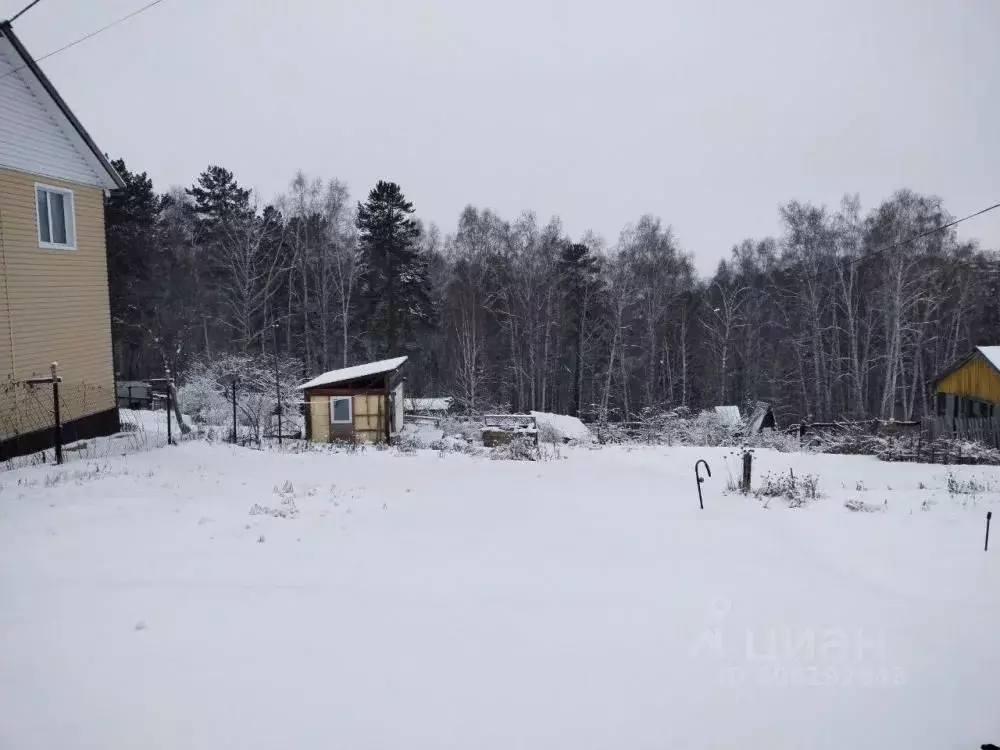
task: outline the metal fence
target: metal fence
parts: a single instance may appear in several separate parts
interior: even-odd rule
[[[287,382],[278,387],[274,382],[262,382],[258,379],[248,380],[230,378],[226,386],[214,382],[208,391],[193,392],[182,389],[181,402],[195,435],[210,440],[224,441],[242,445],[260,445],[266,441],[276,441],[279,445],[285,442],[304,438],[304,404],[298,392]]]
[[[18,468],[22,466],[46,463],[60,464],[73,460],[107,457],[140,451],[175,442],[178,422],[165,407],[158,410],[127,408],[139,405],[140,400],[134,398],[123,408],[114,389],[109,385],[65,380],[54,363],[50,375],[6,384],[0,388],[0,469]],[[172,405],[168,396],[159,402],[164,407]],[[143,405],[154,406],[153,400],[141,399]]]

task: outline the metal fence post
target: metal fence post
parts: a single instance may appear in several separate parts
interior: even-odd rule
[[[237,378],[234,376],[232,383],[232,398],[233,436],[232,440],[234,445],[238,443],[237,434]]]
[[[172,445],[171,409],[172,407],[171,380],[169,368],[165,368],[166,378],[166,400],[167,422],[167,431],[168,445]]]
[[[277,422],[277,440],[279,447],[282,442],[282,432],[281,428],[282,414],[281,391],[280,380],[278,337],[278,331],[279,323],[273,323],[274,337],[275,372],[277,404],[276,406]]]
[[[61,465],[63,463],[62,442],[61,421],[59,397],[59,385],[58,366],[57,362],[52,362],[51,367],[52,388],[53,396],[54,430],[54,446],[56,463]]]

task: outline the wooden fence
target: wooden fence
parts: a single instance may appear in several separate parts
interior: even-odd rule
[[[940,438],[964,440],[980,443],[995,448],[1000,448],[1000,419],[988,419],[937,417],[929,417],[922,420],[923,431],[929,440],[935,440]]]

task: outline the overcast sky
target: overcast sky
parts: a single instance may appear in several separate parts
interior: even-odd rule
[[[702,272],[710,272],[741,238],[778,232],[777,205],[792,198],[835,206],[844,192],[859,192],[866,208],[904,186],[942,196],[952,214],[963,215],[1000,200],[1000,0],[686,0],[503,0],[166,0],[148,11],[41,64],[102,149],[151,175],[158,190],[189,184],[208,163],[221,163],[268,201],[284,189],[296,170],[345,180],[359,198],[380,178],[399,182],[420,216],[450,233],[464,204],[491,207],[508,219],[529,208],[543,221],[557,214],[572,238],[591,228],[613,243],[624,225],[649,212],[669,223]],[[36,58],[143,5],[148,0],[43,0],[14,26]],[[1000,210],[962,225],[962,234],[1000,248]],[[0,17],[9,17],[28,0],[0,0]]]

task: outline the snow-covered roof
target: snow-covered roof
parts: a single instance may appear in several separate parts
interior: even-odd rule
[[[724,425],[737,425],[741,423],[742,417],[738,406],[734,405],[722,405],[714,407],[714,411]]]
[[[977,349],[990,363],[995,368],[1000,372],[1000,346],[978,346]]]
[[[402,366],[407,360],[406,356],[378,361],[346,368],[326,372],[299,386],[297,390],[305,390],[317,387],[330,385],[392,372]]]
[[[404,398],[404,411],[447,411],[451,406],[453,401],[453,397],[434,397],[432,398]]]

